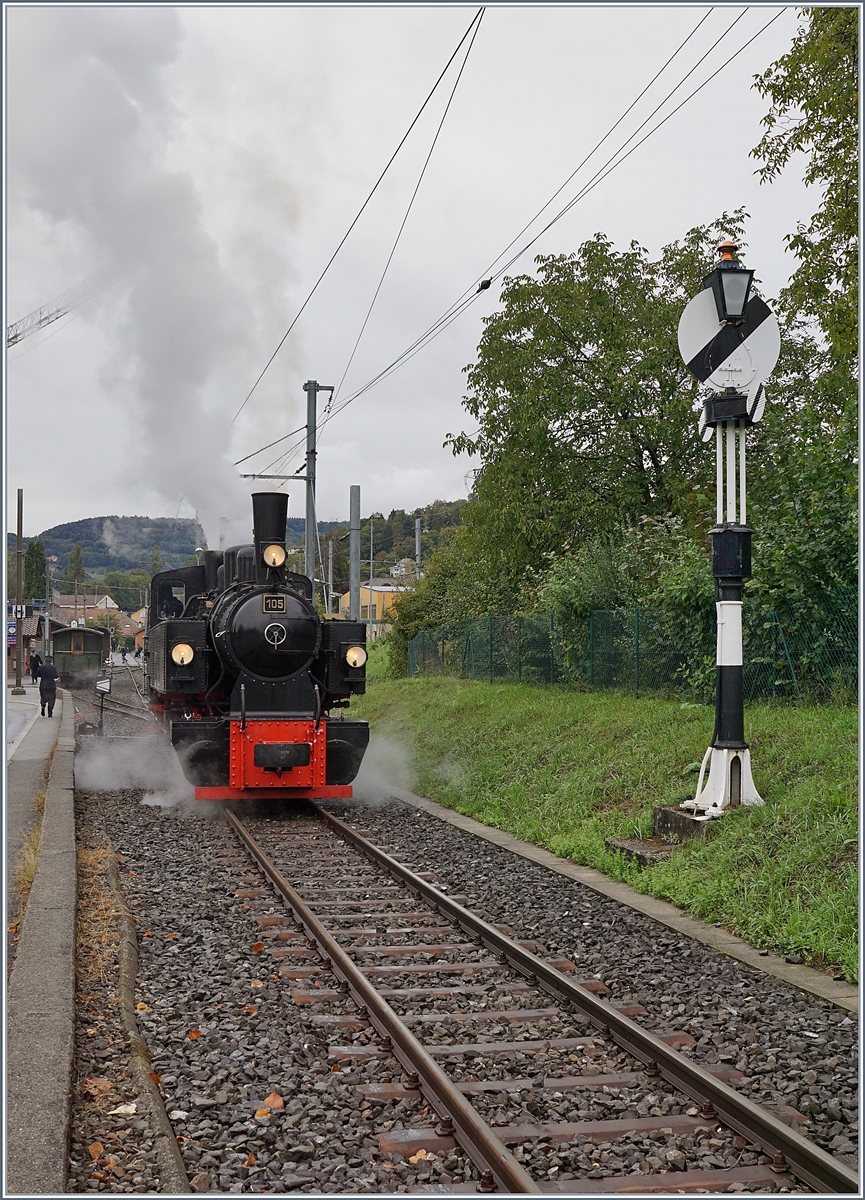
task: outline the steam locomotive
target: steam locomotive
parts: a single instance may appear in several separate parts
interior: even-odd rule
[[[159,572],[151,579],[144,667],[151,711],[169,736],[198,800],[348,797],[369,741],[368,723],[331,715],[365,690],[365,624],[339,619],[321,620],[313,605],[311,580],[286,569],[285,533],[288,497],[281,493],[253,493],[253,544],[204,553],[204,564]]]

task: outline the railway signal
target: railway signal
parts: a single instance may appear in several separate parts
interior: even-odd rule
[[[95,682],[95,689],[100,697],[100,706],[99,723],[96,735],[100,737],[104,736],[104,704],[106,695],[110,695],[111,689],[111,677],[98,677]]]
[[[776,318],[760,296],[751,295],[752,274],[736,258],[737,246],[729,240],[718,246],[722,258],[704,281],[704,289],[690,301],[679,322],[678,337],[680,351],[689,371],[716,394],[706,399],[697,425],[702,440],[709,441],[714,434],[716,453],[716,524],[710,532],[713,547],[712,568],[715,581],[717,622],[715,730],[701,766],[695,797],[681,806],[704,818],[721,816],[728,807],[763,804],[752,778],[749,747],[744,738],[742,603],[743,583],[751,574],[751,530],[746,521],[746,429],[761,419],[766,405],[763,384],[776,363],[780,349],[780,335]]]

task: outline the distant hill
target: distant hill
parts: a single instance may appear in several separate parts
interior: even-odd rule
[[[129,570],[139,567],[147,567],[153,547],[158,544],[161,557],[166,566],[182,566],[199,546],[206,547],[205,535],[200,525],[192,519],[154,518],[135,516],[115,516],[91,518],[59,525],[40,533],[37,538],[23,541],[38,540],[44,543],[46,555],[57,555],[58,566],[65,567],[74,543],[80,545],[86,571]],[[7,533],[7,549],[15,550],[16,540],[15,534]]]
[[[203,528],[193,519],[114,516],[91,518],[55,526],[41,533],[34,539],[24,538],[24,547],[31,540],[42,540],[47,556],[56,555],[60,569],[66,567],[73,544],[80,544],[86,572],[127,571],[148,566],[153,546],[158,546],[164,566],[183,566],[198,547],[207,547]],[[461,522],[465,500],[450,502],[438,501],[408,513],[403,510],[393,510],[386,519],[375,521],[374,547],[377,559],[384,554],[389,558],[414,557],[414,521],[420,516],[423,523],[423,548],[425,556],[438,546],[442,536]],[[303,545],[305,518],[295,517],[287,519],[286,538],[289,545]],[[319,521],[318,529],[321,536],[348,529],[347,521]],[[369,517],[361,519],[361,544],[369,546]],[[7,551],[15,551],[16,534],[7,533]]]
[[[286,524],[286,540],[288,544],[299,545],[304,542],[305,530],[305,518],[288,518]],[[319,521],[318,526],[319,533],[327,533],[347,527],[350,522],[331,522]]]

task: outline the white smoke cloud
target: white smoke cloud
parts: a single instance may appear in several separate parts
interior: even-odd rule
[[[176,754],[166,739],[157,735],[142,735],[135,737],[99,738],[94,735],[82,739],[82,749],[75,759],[75,786],[95,791],[106,791],[129,788],[141,789],[146,792],[145,803],[167,806],[194,804],[194,788],[186,780]]]
[[[229,424],[252,362],[261,361],[261,350],[249,324],[245,291],[224,269],[216,241],[204,222],[201,199],[192,174],[168,158],[179,120],[168,82],[170,68],[180,53],[184,31],[177,13],[169,8],[122,8],[37,7],[9,12],[9,159],[16,200],[74,243],[81,262],[120,281],[88,307],[87,318],[111,330],[112,354],[100,373],[101,388],[130,413],[133,426],[129,470],[173,508],[182,493],[198,513],[212,546],[248,540],[251,521],[249,491],[231,463]],[[252,290],[261,298],[273,288],[272,267],[252,275]],[[267,265],[266,249],[250,234],[245,264]]]

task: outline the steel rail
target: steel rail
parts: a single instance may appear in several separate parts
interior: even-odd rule
[[[307,931],[330,970],[347,986],[348,992],[382,1038],[389,1039],[388,1047],[407,1072],[416,1075],[423,1094],[442,1118],[450,1118],[453,1124],[453,1134],[483,1176],[486,1172],[490,1191],[492,1180],[502,1191],[518,1194],[541,1194],[539,1187],[378,992],[281,873],[234,814],[226,810],[224,815],[235,832]]]
[[[549,993],[576,1006],[599,1028],[630,1054],[659,1072],[663,1078],[700,1104],[707,1119],[714,1116],[771,1155],[780,1170],[785,1162],[793,1174],[820,1192],[859,1195],[859,1176],[855,1171],[788,1126],[777,1117],[727,1085],[626,1016],[418,876],[332,814],[314,804],[331,828],[469,933],[476,938]]]

